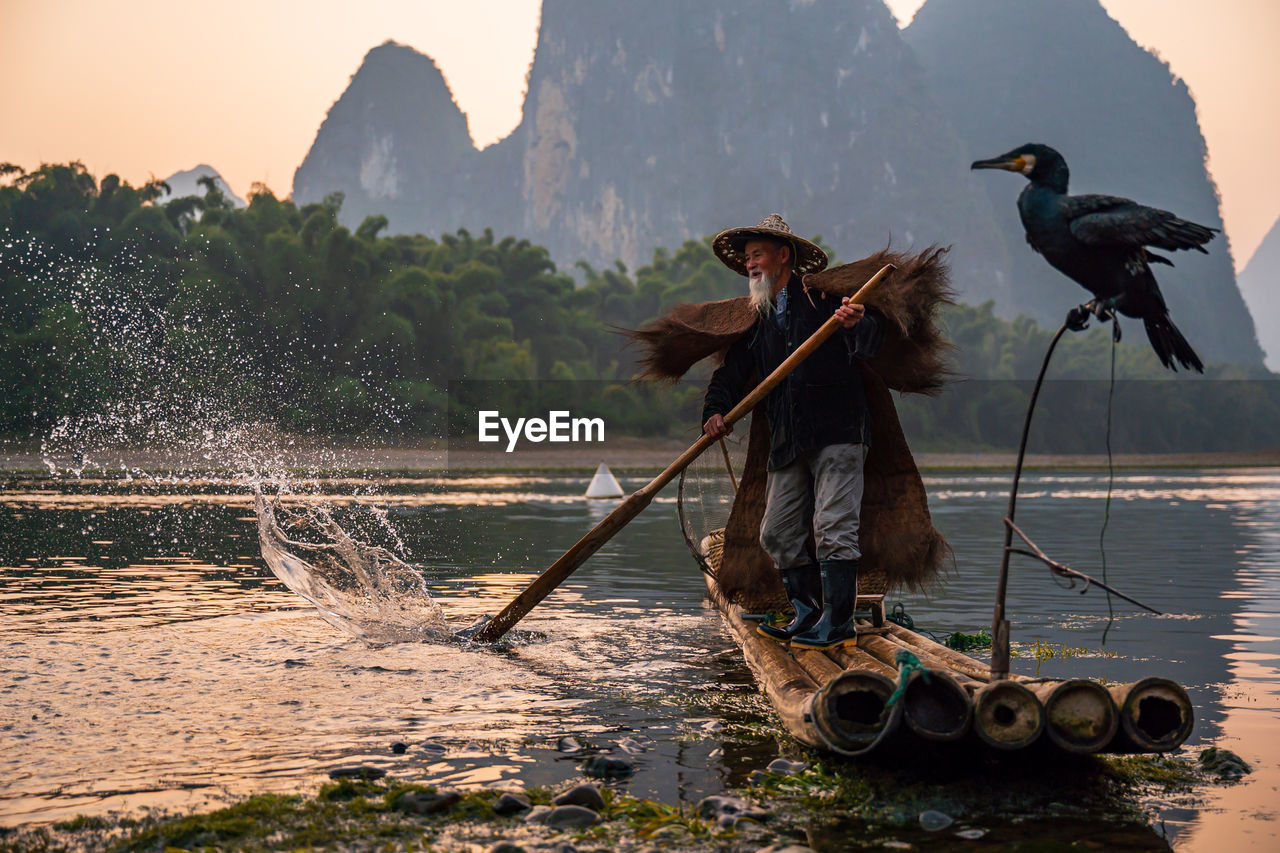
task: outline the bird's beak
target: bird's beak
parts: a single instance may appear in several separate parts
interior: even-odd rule
[[[1022,172],[1026,166],[1026,162],[1021,156],[1010,158],[1003,156],[982,160],[974,161],[971,165],[971,170],[988,169],[999,169],[1017,172]]]

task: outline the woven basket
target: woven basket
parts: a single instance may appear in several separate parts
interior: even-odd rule
[[[858,574],[858,594],[860,598],[864,596],[882,596],[886,594],[888,587],[887,575],[881,567],[870,567]],[[700,544],[708,564],[713,572],[719,570],[722,558],[725,532],[723,528],[712,531],[704,537]],[[762,609],[776,609],[777,601],[771,598],[763,598],[754,604],[762,605]],[[782,605],[789,610],[789,602]]]
[[[858,575],[858,597],[869,596],[882,596],[886,594],[888,587],[887,575],[882,568],[875,566],[860,571]]]
[[[722,560],[725,531],[723,527],[712,531],[704,537],[700,544],[705,558],[713,571],[718,571]]]

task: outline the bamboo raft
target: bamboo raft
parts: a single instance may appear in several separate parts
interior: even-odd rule
[[[1086,679],[1053,680],[1016,676],[993,681],[988,665],[883,619],[883,579],[871,579],[859,589],[859,607],[870,604],[873,620],[860,620],[858,642],[830,650],[792,649],[762,636],[723,595],[712,574],[704,573],[709,595],[744,654],[744,658],[790,734],[804,744],[848,756],[862,756],[902,742],[946,743],[974,739],[992,750],[1012,752],[1044,742],[1070,754],[1164,752],[1178,748],[1190,734],[1195,720],[1191,703],[1183,687],[1166,678],[1152,677],[1111,687]],[[720,565],[720,542],[714,533],[702,541],[704,556],[714,572]]]

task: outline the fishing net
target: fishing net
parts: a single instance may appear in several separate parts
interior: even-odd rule
[[[750,421],[749,417],[735,424],[735,430],[704,452],[681,473],[678,483],[677,509],[683,535],[687,546],[703,571],[715,578],[720,565],[725,529],[732,507],[738,483],[745,465]]]

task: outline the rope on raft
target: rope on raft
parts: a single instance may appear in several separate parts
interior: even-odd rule
[[[895,690],[885,704],[886,709],[891,708],[897,703],[904,693],[911,674],[917,671],[921,673],[921,677],[928,683],[930,679],[930,670],[924,666],[916,655],[906,649],[900,649],[897,653],[895,659],[899,667],[898,682]]]
[[[990,648],[992,644],[991,635],[984,629],[972,634],[957,631],[945,636],[921,627],[917,627],[913,619],[906,611],[905,605],[898,601],[886,615],[885,619],[908,630],[925,635],[951,649],[963,652]]]

